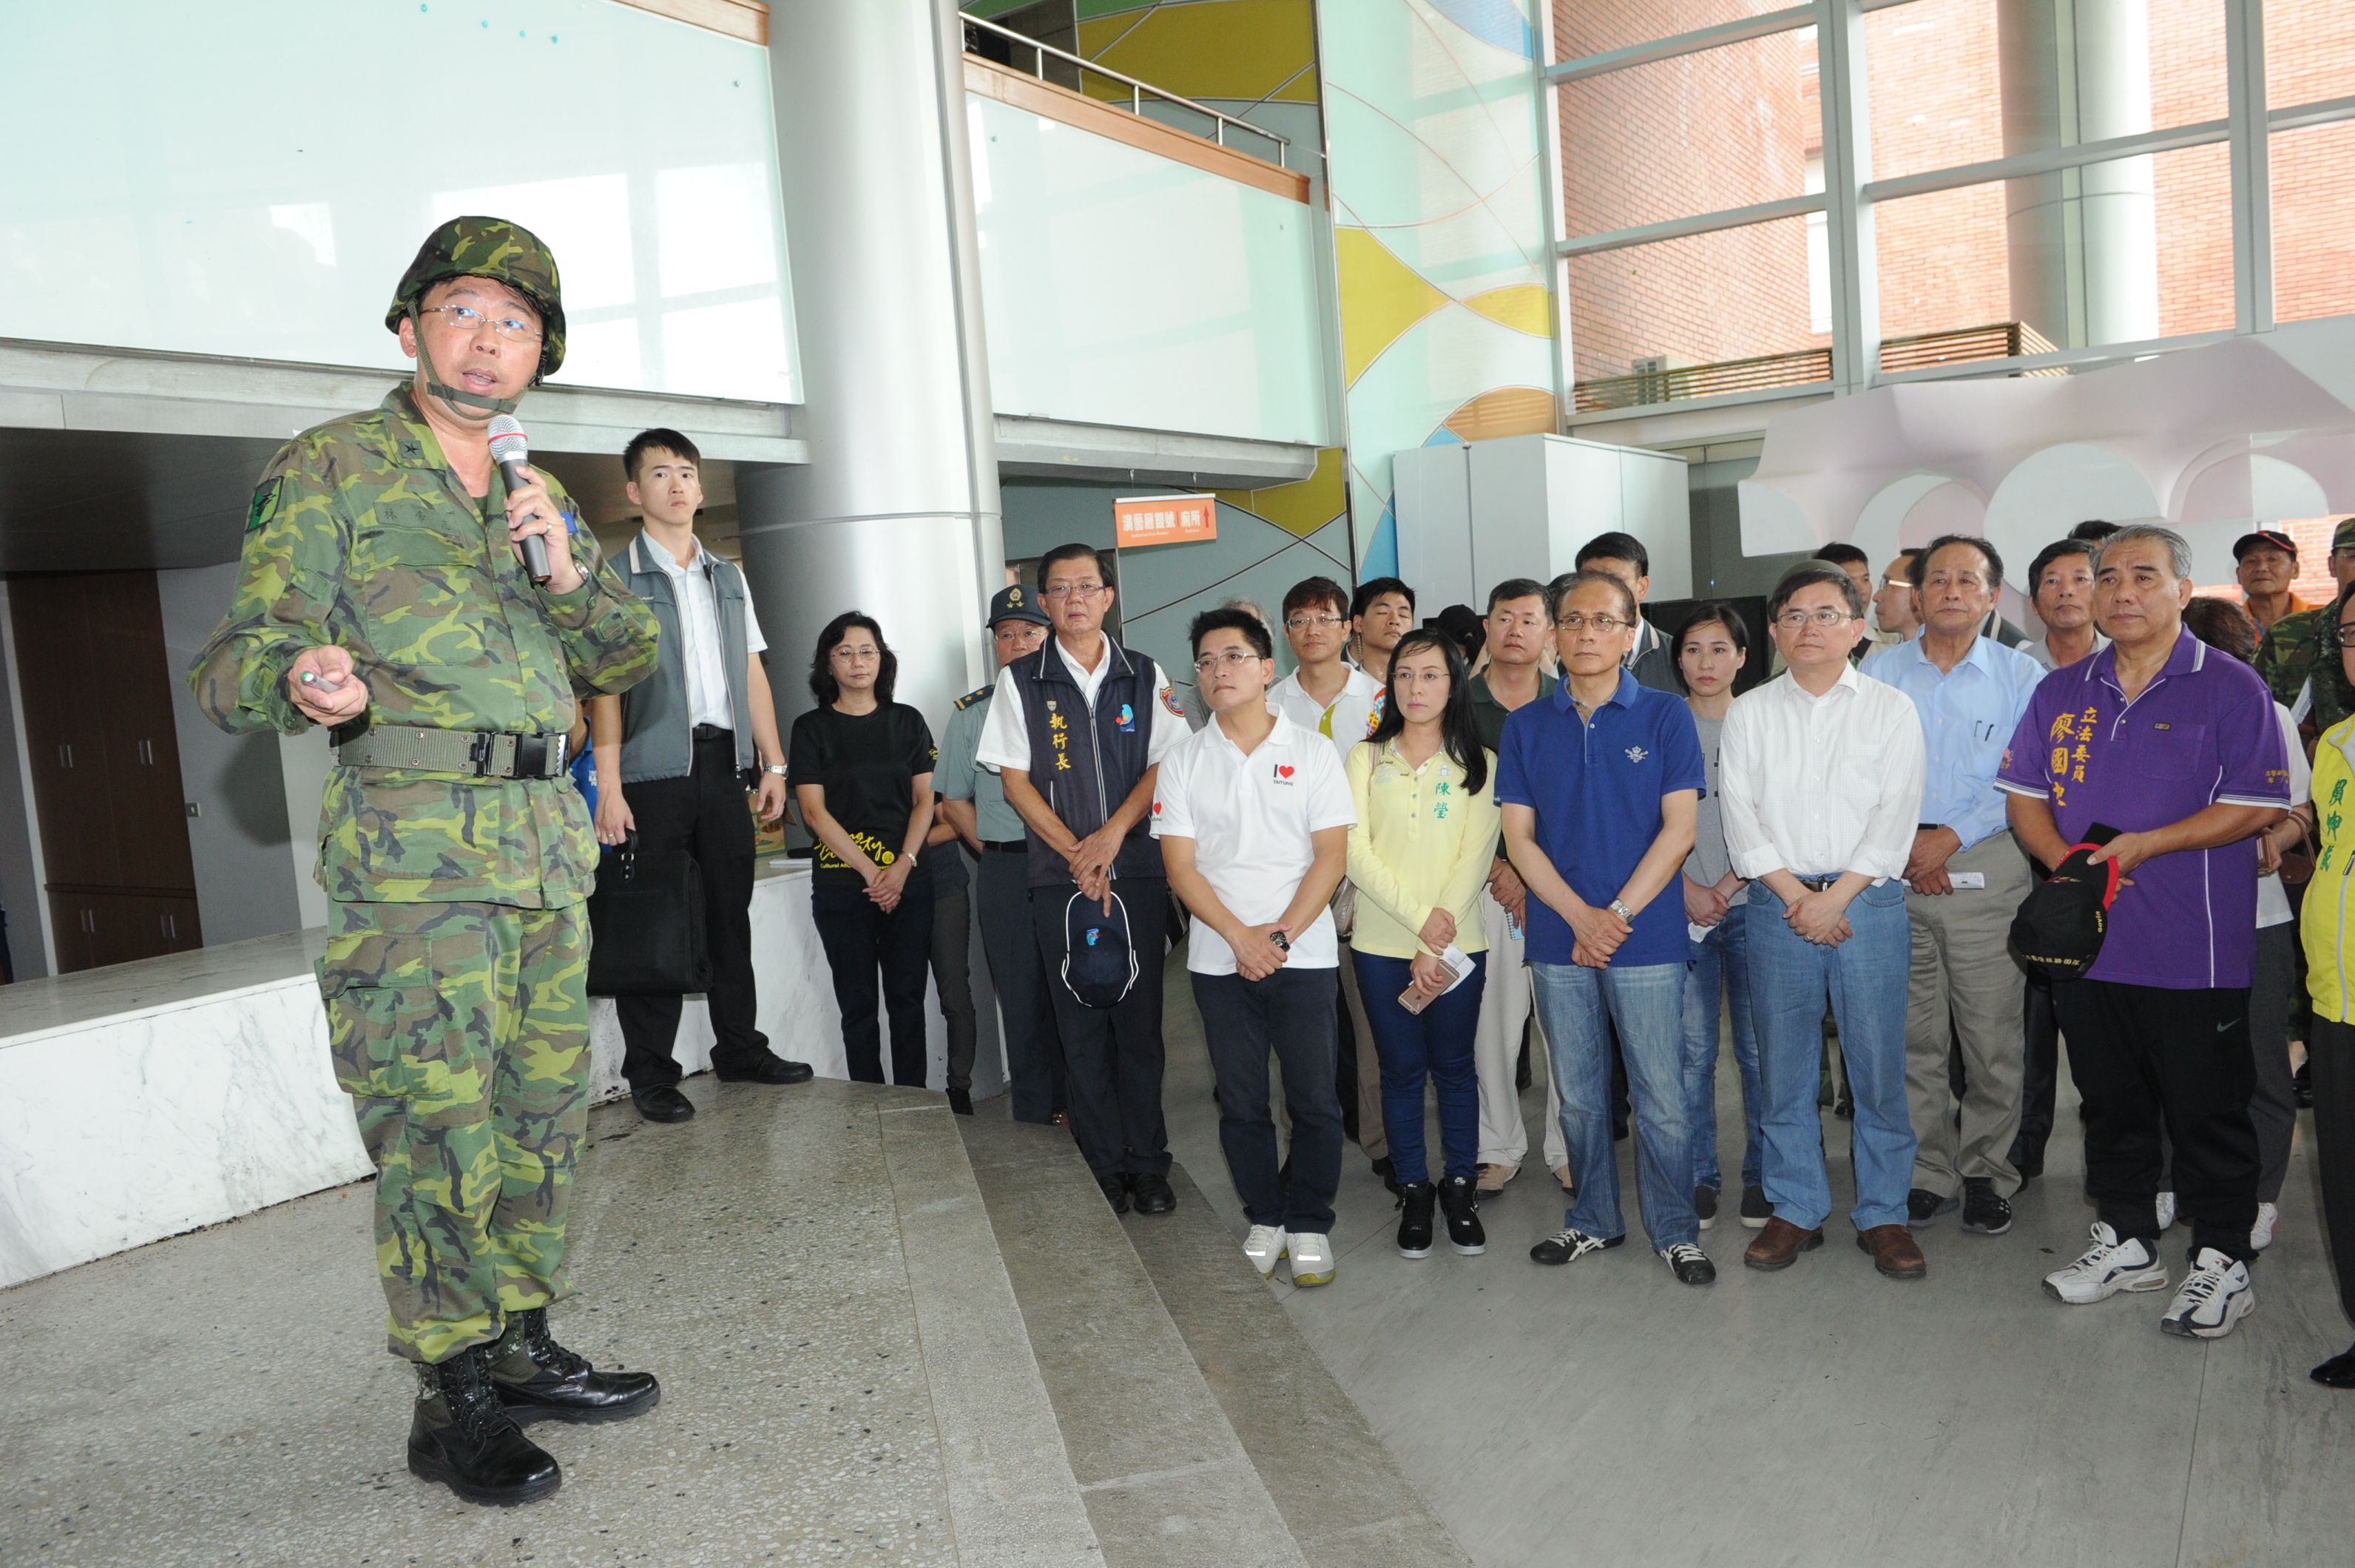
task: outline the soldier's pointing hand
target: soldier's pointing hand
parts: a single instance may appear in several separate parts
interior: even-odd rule
[[[289,669],[286,679],[289,695],[295,707],[316,723],[332,727],[361,715],[368,705],[368,692],[366,683],[357,677],[350,653],[339,646],[314,646],[299,656]]]

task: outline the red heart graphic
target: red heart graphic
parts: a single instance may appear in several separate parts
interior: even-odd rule
[[[1278,776],[1288,779],[1293,775],[1295,769],[1293,765],[1287,764],[1278,765],[1277,771]]]

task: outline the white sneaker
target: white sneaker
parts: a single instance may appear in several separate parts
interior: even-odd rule
[[[1335,1258],[1328,1236],[1323,1234],[1309,1233],[1290,1235],[1291,1279],[1297,1287],[1327,1285],[1334,1278],[1336,1268]]]
[[[2156,1210],[2158,1231],[2163,1233],[2173,1225],[2177,1213],[2177,1203],[2175,1192],[2162,1191],[2158,1194],[2156,1201]]]
[[[2246,1264],[2210,1248],[2202,1248],[2159,1327],[2169,1334],[2205,1339],[2220,1339],[2230,1333],[2238,1321],[2254,1309],[2255,1300]]]
[[[1268,1277],[1287,1251],[1288,1233],[1281,1227],[1254,1224],[1251,1229],[1243,1245],[1244,1254],[1262,1277]]]
[[[2278,1219],[2278,1205],[2271,1202],[2259,1202],[2256,1220],[2251,1232],[2250,1243],[2253,1250],[2262,1251],[2267,1248],[2274,1239]]]
[[[2108,1224],[2096,1221],[2090,1230],[2094,1244],[2072,1265],[2044,1276],[2044,1290],[2055,1299],[2073,1306],[2098,1302],[2122,1291],[2146,1292],[2166,1287],[2169,1271],[2157,1262],[2149,1246],[2137,1238],[2121,1243]]]

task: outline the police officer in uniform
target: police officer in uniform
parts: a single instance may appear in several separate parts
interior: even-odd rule
[[[189,672],[201,709],[229,731],[333,727],[317,873],[331,900],[321,980],[335,1070],[376,1167],[375,1239],[393,1351],[417,1364],[410,1469],[478,1502],[516,1503],[555,1491],[559,1465],[518,1430],[521,1419],[613,1420],[653,1409],[660,1392],[652,1375],[601,1373],[551,1338],[545,1309],[570,1294],[564,1237],[590,1083],[586,900],[599,854],[587,806],[564,771],[577,695],[623,691],[656,666],[655,619],[605,563],[559,486],[541,477],[510,492],[489,453],[486,424],[562,362],[565,327],[556,261],[535,235],[503,219],[465,216],[434,229],[400,282],[385,321],[418,369],[378,407],[303,432],[273,457],[253,498],[234,604]],[[521,539],[543,539],[549,575],[536,582],[521,562]]]

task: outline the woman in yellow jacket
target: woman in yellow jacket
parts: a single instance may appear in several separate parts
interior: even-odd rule
[[[2313,1117],[2324,1211],[2342,1309],[2355,1318],[2355,718],[2334,726],[2320,738],[2314,752],[2311,803],[2319,845],[2316,868],[2303,895],[2300,922],[2313,1013],[2307,1041],[2314,1094]],[[2337,646],[2355,632],[2355,590],[2340,592],[2323,652],[2341,658],[2355,680],[2355,649]],[[2311,1369],[2312,1380],[2335,1389],[2355,1389],[2355,1347]]]
[[[1426,1258],[1433,1249],[1434,1201],[1444,1210],[1451,1246],[1461,1254],[1485,1252],[1485,1235],[1476,1212],[1479,1095],[1473,1051],[1484,978],[1484,935],[1478,903],[1499,841],[1500,814],[1494,795],[1495,759],[1482,745],[1462,655],[1436,626],[1410,631],[1393,650],[1380,720],[1370,738],[1353,748],[1347,769],[1358,818],[1348,836],[1348,879],[1357,892],[1352,958],[1380,1063],[1384,1123],[1403,1211],[1396,1244],[1406,1258]],[[1436,1189],[1429,1177],[1423,1137],[1426,1076],[1436,1087],[1444,1175]],[[1452,952],[1469,966],[1461,981],[1444,955]]]

